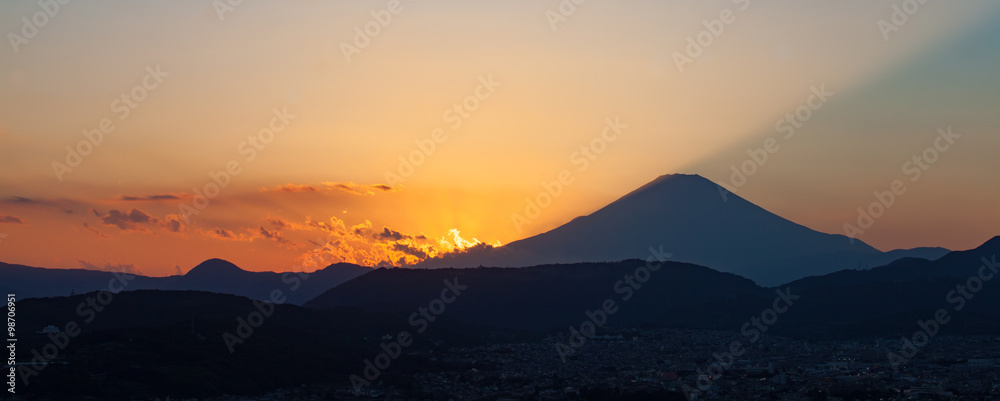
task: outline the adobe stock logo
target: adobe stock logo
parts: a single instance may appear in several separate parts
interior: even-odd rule
[[[114,133],[117,128],[115,121],[110,117],[105,117],[98,121],[92,129],[82,131],[83,139],[77,142],[75,147],[67,144],[66,149],[65,164],[59,161],[52,161],[51,166],[59,182],[63,182],[66,174],[70,174],[83,163],[84,159],[93,153],[105,141],[105,136]],[[157,89],[171,74],[162,70],[159,64],[155,66],[146,66],[146,73],[140,81],[127,91],[122,93],[109,104],[110,112],[117,114],[117,121],[124,121],[149,97],[150,93]]]
[[[915,15],[921,10],[921,6],[927,3],[928,0],[905,0],[902,4],[902,6],[895,4],[892,7],[893,11],[888,20],[882,18],[876,23],[886,43],[890,40],[890,34],[898,31],[909,21],[910,17]]]
[[[568,168],[560,171],[554,180],[541,182],[542,189],[533,197],[525,198],[524,214],[516,213],[511,214],[512,223],[519,234],[523,232],[525,226],[529,225],[541,216],[542,212],[553,204],[555,200],[563,194],[564,189],[572,184],[575,179],[574,172]],[[600,134],[595,136],[571,154],[569,160],[570,164],[577,166],[576,173],[582,173],[588,169],[595,160],[608,149],[610,144],[616,141],[620,135],[628,129],[630,125],[622,123],[620,117],[604,119],[605,125]]]
[[[358,55],[372,43],[393,20],[393,16],[399,14],[404,10],[400,0],[389,0],[385,8],[378,10],[370,11],[371,19],[362,26],[357,26],[354,28],[355,34],[352,43],[344,42],[340,42],[340,48],[347,62],[352,63],[354,56]]]
[[[724,201],[728,201],[728,193],[735,193],[747,183],[749,179],[762,169],[769,159],[781,149],[778,139],[772,136],[767,138],[762,142],[761,147],[746,149],[748,158],[739,163],[730,166],[731,172],[728,183],[721,183],[718,189]],[[777,120],[774,125],[775,132],[785,134],[781,137],[786,141],[791,140],[796,134],[833,97],[835,93],[826,89],[826,84],[812,85],[806,100],[793,111],[786,114]]]
[[[407,330],[402,330],[394,337],[386,333],[379,345],[380,352],[373,358],[363,360],[364,367],[361,375],[355,374],[351,375],[349,379],[356,393],[360,393],[380,377],[383,371],[389,368],[394,361],[400,357],[405,349],[414,343],[415,336]],[[424,333],[433,322],[446,311],[448,305],[453,303],[468,289],[468,285],[463,285],[458,282],[458,276],[450,280],[443,280],[444,285],[438,297],[433,299],[425,306],[421,306],[409,316],[408,322],[418,335]]]
[[[674,52],[672,57],[680,73],[684,73],[686,65],[692,64],[703,55],[706,50],[713,45],[718,38],[725,32],[727,26],[733,24],[737,19],[737,13],[729,8],[721,10],[718,18],[710,20],[703,20],[704,29],[693,36],[686,37],[687,45],[684,52]],[[739,5],[739,12],[744,12],[750,7],[750,0],[732,0],[732,2]]]
[[[72,0],[42,0],[37,3],[41,10],[34,13],[31,18],[25,17],[21,17],[22,25],[20,34],[13,31],[8,32],[7,37],[15,53],[19,53],[23,45],[27,44],[39,34],[40,30],[48,25],[51,20],[61,11],[61,6],[69,4]]]
[[[877,190],[873,192],[873,201],[866,207],[861,205],[857,209],[856,226],[850,222],[844,223],[843,228],[845,234],[853,245],[855,239],[863,235],[874,226],[875,222],[880,218],[894,205],[898,198],[905,194],[908,188],[903,179],[895,179],[883,190]],[[942,154],[948,151],[962,135],[952,133],[952,126],[947,128],[938,128],[938,134],[932,144],[903,164],[901,168],[902,174],[908,176],[911,183],[915,183],[920,180],[929,169],[938,162]]]

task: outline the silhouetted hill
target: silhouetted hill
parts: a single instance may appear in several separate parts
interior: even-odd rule
[[[770,292],[741,277],[686,263],[666,262],[636,289],[624,281],[626,275],[632,276],[647,263],[638,259],[613,263],[586,263],[516,268],[438,269],[380,269],[330,290],[304,305],[311,308],[348,306],[378,312],[412,311],[437,299],[447,286],[444,282],[454,280],[467,287],[453,303],[446,305],[445,315],[481,326],[509,329],[544,331],[578,325],[587,318],[584,312],[599,309],[607,298],[613,300],[621,307],[608,322],[618,325],[638,325],[648,323],[663,325],[684,325],[689,323],[665,312],[673,310],[693,308],[712,302],[753,298],[767,304]],[[630,291],[633,295],[628,300],[624,299]]]
[[[851,241],[846,236],[821,233],[787,220],[753,204],[700,176],[676,174],[662,176],[589,215],[577,218],[551,231],[517,241],[496,249],[479,249],[425,261],[417,266],[434,268],[489,266],[520,267],[545,264],[624,260],[634,258],[646,258],[650,246],[661,246],[678,260],[738,274],[763,285],[775,285],[802,277],[862,266],[876,266],[904,256],[939,257],[948,250],[931,248],[895,251],[887,255],[859,240]]]
[[[73,296],[21,300],[18,304],[18,356],[26,361],[52,341],[48,335],[37,333],[51,324],[63,329],[71,322],[80,328],[80,333],[69,340],[50,365],[18,386],[18,393],[30,399],[80,400],[85,399],[118,400],[217,396],[223,394],[255,395],[281,388],[297,387],[301,384],[346,382],[349,375],[361,372],[366,358],[371,359],[379,352],[379,342],[382,335],[408,330],[415,333],[404,316],[384,315],[344,308],[316,311],[292,305],[268,305],[260,307],[248,298],[196,291],[130,291],[116,294],[94,308],[89,301],[99,299],[98,292]],[[414,340],[407,352],[423,352],[436,341],[458,342],[484,339],[488,332],[443,318]],[[427,360],[407,354],[395,361],[382,377],[388,381],[397,380],[417,367],[428,368]],[[238,334],[240,319],[247,321],[253,312],[271,311],[246,338],[242,343],[234,344],[232,353],[224,338],[225,333]]]
[[[765,289],[742,277],[687,263],[666,263],[627,301],[622,300],[624,293],[615,291],[617,282],[644,265],[645,261],[629,260],[616,263],[588,263],[517,268],[435,269],[381,269],[332,289],[304,305],[311,308],[352,306],[368,311],[385,313],[427,306],[446,286],[443,281],[455,279],[468,287],[454,303],[447,305],[445,315],[482,326],[543,332],[577,327],[588,318],[585,312],[599,309],[606,298],[614,300],[620,309],[609,320],[609,324],[623,326],[645,325],[736,330],[771,307],[777,296],[774,289]],[[950,253],[936,261],[914,258],[898,260],[888,265],[862,271],[846,271],[798,280],[780,287],[799,297],[787,313],[782,314],[770,332],[798,336],[833,338],[913,334],[918,319],[931,319],[938,308],[952,311],[957,324],[950,325],[944,332],[979,334],[1000,334],[1000,283],[985,280],[982,290],[956,310],[955,290],[986,269],[983,258],[992,264],[1000,248],[1000,240],[993,239],[977,249]]]
[[[0,291],[16,294],[22,298],[61,296],[100,290],[140,290],[147,289],[170,290],[195,290],[243,296],[255,299],[269,300],[273,290],[281,290],[289,303],[300,304],[335,286],[368,272],[371,268],[351,264],[339,263],[308,274],[293,273],[253,272],[246,271],[227,261],[219,259],[210,259],[200,264],[182,276],[153,277],[102,271],[71,269],[49,269],[0,263]]]
[[[953,251],[933,261],[919,258],[902,258],[886,265],[866,270],[850,270],[840,271],[821,276],[807,277],[788,284],[800,288],[810,288],[816,286],[843,286],[859,284],[867,284],[901,282],[920,280],[931,280],[941,278],[968,278],[978,273],[978,269],[983,265],[982,257],[990,260],[1000,253],[1000,235],[988,241],[975,249],[963,251]]]

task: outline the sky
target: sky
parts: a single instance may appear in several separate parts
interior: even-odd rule
[[[310,270],[335,261],[381,266],[406,264],[481,243],[500,245],[546,231],[595,210],[664,173],[698,173],[772,212],[825,233],[851,234],[882,250],[930,246],[969,250],[997,234],[1000,106],[1000,7],[995,1],[725,0],[703,1],[458,1],[184,0],[165,2],[51,0],[0,4],[0,143],[0,262],[59,268],[129,267],[154,276],[183,273],[205,259],[219,257],[254,271]],[[526,220],[528,204],[547,191],[553,201]],[[565,172],[572,181],[554,192],[552,185]]]

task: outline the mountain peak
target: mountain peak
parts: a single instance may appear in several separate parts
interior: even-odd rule
[[[851,242],[845,236],[821,233],[776,215],[733,193],[728,192],[711,180],[695,174],[668,174],[662,175],[609,204],[588,215],[579,217],[555,229],[510,243],[494,252],[470,253],[424,262],[422,267],[473,267],[479,265],[516,267],[555,263],[567,263],[634,259],[646,259],[652,251],[674,255],[680,261],[707,266],[720,271],[739,274],[765,284],[775,285],[811,274],[825,273],[855,265],[860,260],[881,252],[858,240]]]
[[[207,275],[241,273],[245,271],[236,265],[228,261],[221,259],[214,258],[204,261],[185,274],[185,276]]]

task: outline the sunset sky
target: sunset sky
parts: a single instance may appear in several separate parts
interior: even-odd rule
[[[569,10],[570,1],[262,1],[192,0],[145,2],[119,0],[60,2],[9,1],[0,5],[0,30],[7,39],[0,50],[0,261],[46,267],[84,268],[129,265],[148,275],[178,274],[211,257],[225,258],[248,270],[291,270],[308,263],[310,254],[366,265],[404,264],[478,243],[503,244],[548,230],[599,208],[664,173],[699,173],[765,209],[822,232],[839,233],[898,178],[907,191],[859,238],[882,250],[928,246],[969,249],[1000,233],[1000,156],[1000,3],[992,0],[930,1],[911,9],[915,1],[753,0],[587,1]],[[537,218],[519,226],[511,219],[566,169],[574,179]],[[917,178],[910,164],[950,128],[957,136]],[[779,147],[743,182],[731,177],[769,138]],[[799,126],[789,138],[780,128],[790,112]],[[793,116],[812,103],[807,119]],[[77,159],[66,147],[88,154]],[[832,93],[818,103],[817,91]]]

